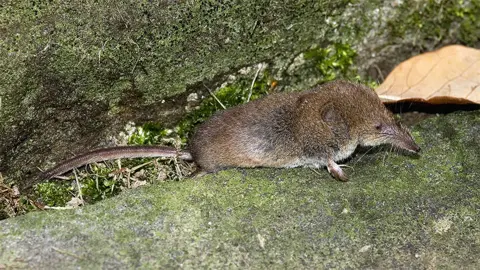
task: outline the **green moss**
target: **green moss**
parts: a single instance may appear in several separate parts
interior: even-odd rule
[[[171,145],[177,147],[181,147],[185,146],[189,138],[193,133],[195,126],[205,121],[217,111],[223,109],[222,105],[211,95],[209,95],[201,101],[201,103],[194,110],[189,113],[176,125],[172,128],[166,128],[158,123],[148,123],[136,128],[134,132],[130,135],[128,140],[129,144],[162,144]],[[271,83],[272,79],[267,70],[256,80],[251,88],[252,79],[244,77],[237,80],[217,90],[213,95],[227,108],[241,104],[246,103],[250,94],[250,100],[254,100],[266,95],[271,87]],[[175,142],[180,142],[180,144],[175,144]]]
[[[326,47],[320,47],[309,50],[304,54],[304,58],[308,61],[313,61],[319,73],[320,78],[319,82],[326,82],[331,81],[340,76],[345,78],[351,78],[357,76],[356,71],[353,67],[354,59],[356,55],[356,51],[348,44],[337,43]]]
[[[117,195],[121,191],[121,187],[123,183],[119,182],[116,178],[108,177],[107,178],[108,174],[104,173],[96,177],[90,176],[82,179],[81,184],[81,191],[83,199],[87,203],[92,203]]]
[[[109,177],[113,169],[111,167],[103,166],[97,166],[93,164],[89,167],[93,169],[91,172],[82,170],[74,175],[71,176],[69,181],[55,181],[40,183],[34,186],[34,199],[48,206],[58,206],[63,207],[74,196],[82,195],[84,202],[88,204],[116,195],[120,192],[122,182],[117,180],[117,177]],[[82,192],[79,192],[77,185],[73,184],[74,177],[77,177]]]
[[[335,43],[325,47],[317,47],[309,50],[304,53],[304,58],[306,61],[306,66],[314,66],[315,68],[310,70],[317,75],[319,84],[338,79],[346,79],[350,81],[355,81],[367,85],[372,88],[378,87],[378,83],[368,78],[362,78],[359,74],[355,62],[357,53],[350,44],[342,43]]]
[[[69,183],[63,182],[47,182],[38,184],[34,188],[34,194],[36,199],[49,206],[64,206],[71,198],[73,189]]]
[[[134,131],[128,138],[128,144],[137,145],[143,145],[160,144],[162,143],[161,139],[166,137],[171,134],[170,130],[164,128],[161,124],[157,123],[150,122],[138,127],[136,127]]]
[[[474,0],[469,1],[457,0],[438,1],[432,0],[423,1],[409,0],[405,0],[399,7],[400,11],[394,19],[388,22],[388,29],[394,38],[404,38],[407,36],[413,36],[417,43],[421,45],[425,42],[437,44],[446,38],[458,39],[459,42],[474,47],[480,39],[480,20],[477,19],[480,17],[480,0]],[[451,29],[454,25],[458,25],[460,29],[452,34]]]

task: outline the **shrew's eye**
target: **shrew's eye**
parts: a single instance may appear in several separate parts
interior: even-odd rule
[[[375,125],[375,129],[378,131],[381,131],[382,129],[382,124],[380,123]]]

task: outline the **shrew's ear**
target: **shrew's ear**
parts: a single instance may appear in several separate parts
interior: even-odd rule
[[[338,111],[334,108],[333,103],[329,102],[330,103],[325,104],[320,110],[322,120],[328,124],[329,126],[332,124],[339,124],[343,122],[343,121],[342,117]]]
[[[329,102],[322,107],[320,111],[321,118],[331,131],[334,135],[340,138],[350,138],[350,130],[341,113],[338,109],[336,109],[333,103]]]

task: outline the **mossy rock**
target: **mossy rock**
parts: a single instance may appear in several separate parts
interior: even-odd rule
[[[0,266],[13,267],[70,269],[77,268],[133,268],[152,269],[177,267],[192,268],[204,267],[209,268],[268,268],[272,267],[301,268],[465,268],[474,269],[479,267],[480,231],[478,209],[480,202],[480,111],[441,115],[425,120],[413,128],[414,137],[422,148],[422,154],[417,158],[381,151],[355,156],[348,164],[354,168],[350,183],[336,182],[323,170],[316,172],[309,169],[232,169],[200,178],[162,183],[129,191],[96,204],[73,210],[38,212],[0,222]]]
[[[413,55],[452,43],[459,43],[479,47],[480,17],[480,0],[460,1],[407,0],[394,2],[374,0],[271,1],[257,0],[238,3],[226,1],[69,1],[22,1],[6,0],[0,11],[0,50],[0,159],[0,170],[3,176],[21,186],[31,183],[39,168],[46,168],[56,162],[89,149],[110,144],[130,120],[140,125],[152,120],[171,127],[185,116],[188,94],[192,93],[207,96],[206,86],[215,89],[231,75],[238,75],[239,71],[260,63],[267,63],[275,80],[279,80],[279,88],[290,90],[307,89],[319,81],[319,70],[329,77],[332,64],[343,66],[353,64],[361,75],[369,75],[380,81],[395,65]],[[347,46],[358,52],[358,57],[348,56],[340,61],[316,63],[316,68],[310,69],[304,65],[303,52],[318,59],[323,49],[333,45]]]

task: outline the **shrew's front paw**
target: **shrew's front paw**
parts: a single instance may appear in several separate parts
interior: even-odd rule
[[[332,160],[329,160],[328,164],[327,165],[328,172],[335,178],[338,180],[346,182],[348,179],[347,175],[345,174],[339,165]]]

